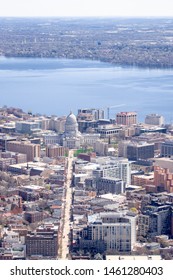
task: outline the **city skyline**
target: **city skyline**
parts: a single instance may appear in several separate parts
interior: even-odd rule
[[[132,275],[159,276],[168,274],[168,266],[156,264],[147,266],[142,263],[137,266],[126,266],[125,260],[173,260],[173,87],[173,5],[170,0],[106,0],[66,0],[62,1],[58,0],[7,0],[1,5],[0,16],[0,94],[1,98],[0,105],[0,261],[12,260],[11,265],[5,266],[3,261],[3,276],[45,276],[96,276],[100,275],[121,276]],[[107,263],[103,266],[90,268],[84,260],[123,260],[123,267]],[[63,263],[57,266],[57,260],[82,260],[82,266]],[[24,269],[20,260],[32,261],[37,259],[36,266],[30,265]],[[40,265],[41,260],[46,260],[46,266]],[[12,264],[13,260],[18,261],[17,266]]]
[[[45,1],[38,0],[36,1],[32,0],[28,1],[24,0],[7,0],[1,4],[0,17],[114,17],[112,16],[119,17],[172,17],[173,15],[173,2],[170,0],[140,0],[142,1],[136,0],[129,1],[127,0],[122,0],[121,2],[117,0],[100,0],[102,1],[96,0],[92,1],[92,0],[83,1],[77,0],[64,0],[63,2],[59,0],[43,0]]]

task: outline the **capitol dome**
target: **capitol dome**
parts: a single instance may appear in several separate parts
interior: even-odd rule
[[[64,136],[67,137],[71,138],[74,137],[78,137],[80,136],[80,132],[78,130],[78,124],[76,118],[76,117],[71,111],[70,113],[67,117],[65,124],[65,131]]]
[[[77,123],[76,117],[71,111],[70,114],[67,116],[66,123],[64,124],[69,125],[76,125]]]

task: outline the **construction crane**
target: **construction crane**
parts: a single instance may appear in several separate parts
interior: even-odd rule
[[[117,104],[119,105],[108,106],[100,109],[107,110],[107,119],[110,119],[110,109],[121,107],[126,105],[124,104]]]

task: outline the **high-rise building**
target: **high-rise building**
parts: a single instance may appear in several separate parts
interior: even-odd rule
[[[94,177],[98,178],[100,177],[121,179],[122,180],[127,184],[131,184],[131,164],[127,159],[117,158],[113,159],[112,157],[111,159],[107,158],[107,162],[105,161],[102,163],[99,162],[99,158],[96,162],[100,164],[100,167],[99,167],[95,170],[93,172]]]
[[[78,114],[77,118],[82,119],[80,118],[86,119],[84,118],[88,119],[89,118],[91,120],[95,120],[104,119],[104,110],[102,109],[90,109],[86,108],[88,109],[84,108],[86,109],[78,109]]]
[[[116,116],[116,123],[119,125],[130,125],[137,124],[137,113],[135,112],[119,112],[121,113],[117,113]]]
[[[109,252],[128,252],[132,250],[134,245],[135,245],[136,239],[136,216],[131,216],[126,214],[126,215],[121,213],[103,212],[105,213],[100,213],[98,217],[93,221],[89,223],[88,230],[88,239],[93,240],[101,240],[106,243],[106,251]]]

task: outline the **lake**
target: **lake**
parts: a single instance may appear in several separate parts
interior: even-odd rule
[[[173,122],[173,69],[148,69],[128,67],[118,67],[110,64],[97,61],[39,58],[10,58],[0,57],[0,106],[17,107],[21,108],[25,111],[31,110],[34,113],[39,113],[49,115],[56,115],[60,116],[68,114],[71,109],[75,115],[79,108],[106,108],[110,106],[110,117],[115,117],[116,112],[125,111],[136,111],[138,115],[138,120],[143,123],[146,114],[155,113],[163,115],[168,123]]]

